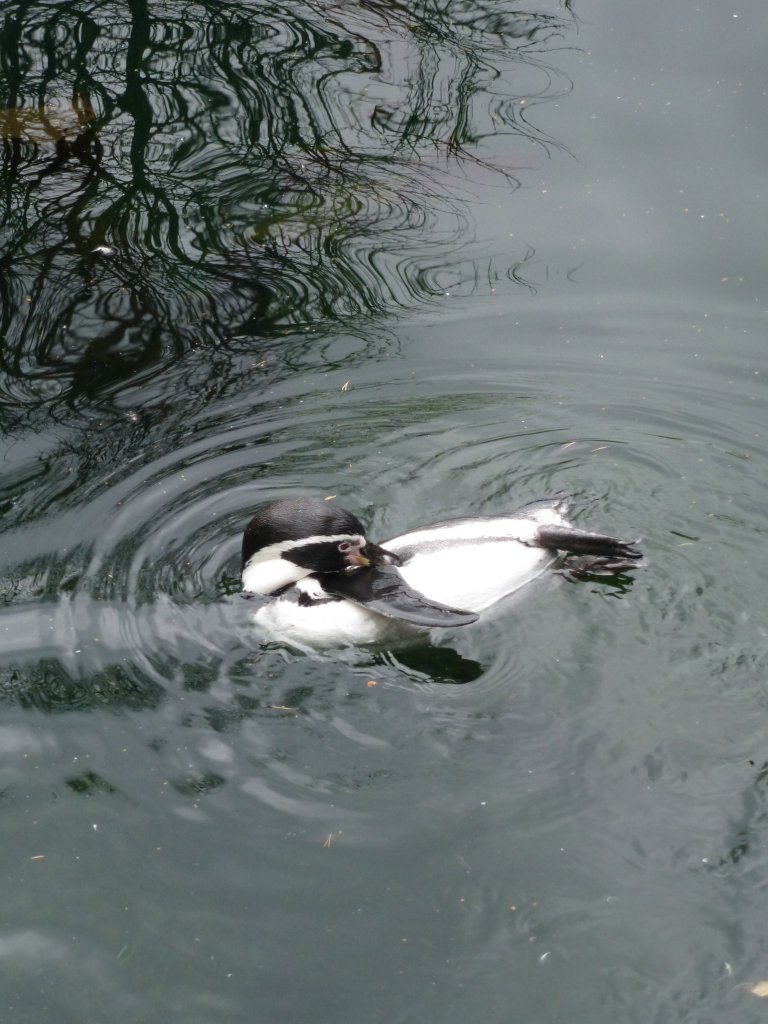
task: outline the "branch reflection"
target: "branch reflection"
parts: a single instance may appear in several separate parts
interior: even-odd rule
[[[473,231],[461,190],[472,167],[491,169],[513,190],[519,184],[514,169],[492,164],[482,141],[504,132],[547,147],[557,144],[531,125],[526,114],[535,101],[553,99],[571,86],[546,60],[574,28],[568,6],[555,13],[500,8],[482,0],[404,3],[376,0],[313,7],[304,3],[204,0],[151,4],[144,0],[30,0],[5,4],[0,35],[1,234],[0,271],[3,388],[2,414],[12,427],[17,407],[68,408],[155,375],[196,350],[219,360],[233,340],[276,340],[309,326],[320,332],[427,301],[444,290],[446,275],[467,291],[488,275],[487,263],[467,254]],[[514,259],[498,272],[524,285]]]

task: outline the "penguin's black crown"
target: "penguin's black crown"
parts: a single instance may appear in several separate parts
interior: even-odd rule
[[[346,510],[321,499],[310,497],[296,497],[266,504],[257,510],[244,531],[242,546],[242,566],[246,565],[253,555],[268,548],[291,550],[297,550],[297,542],[309,542],[316,541],[327,544],[330,538],[340,538],[339,544],[345,539],[365,545],[365,529],[358,518]]]

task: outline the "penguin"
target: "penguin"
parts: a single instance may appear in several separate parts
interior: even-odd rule
[[[354,514],[329,501],[313,497],[295,497],[265,504],[258,509],[245,529],[242,542],[242,587],[244,596],[264,598],[253,618],[271,637],[317,648],[375,643],[421,630],[462,627],[476,622],[481,614],[555,565],[567,576],[613,574],[636,568],[643,558],[636,542],[581,530],[569,523],[568,497],[558,495],[528,504],[509,514],[462,518],[421,527],[378,545],[367,538],[363,524]]]

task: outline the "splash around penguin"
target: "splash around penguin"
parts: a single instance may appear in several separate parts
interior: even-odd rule
[[[259,508],[244,531],[242,546],[242,586],[245,597],[259,595],[264,599],[253,617],[271,637],[310,646],[327,647],[373,643],[416,630],[470,625],[482,612],[542,574],[548,567],[557,566],[572,575],[613,574],[636,568],[643,557],[634,542],[574,528],[568,520],[568,498],[559,495],[526,505],[512,514],[451,520],[420,528],[379,545],[370,541],[360,520],[348,511],[320,498],[300,497],[272,502]]]

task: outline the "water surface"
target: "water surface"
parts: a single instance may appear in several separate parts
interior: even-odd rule
[[[7,1020],[262,1021],[759,1021],[766,1007],[751,988],[765,980],[766,687],[764,426],[766,417],[762,54],[766,43],[762,7],[496,4],[147,4],[7,3],[2,13],[2,366],[0,412],[3,434],[0,791],[5,814],[0,1004]],[[480,622],[405,649],[310,655],[259,639],[237,590],[239,535],[257,502],[296,493],[330,495],[360,514],[377,540],[443,517],[504,511],[557,490],[571,491],[577,525],[641,537],[648,564],[631,578],[569,584],[551,575]]]

